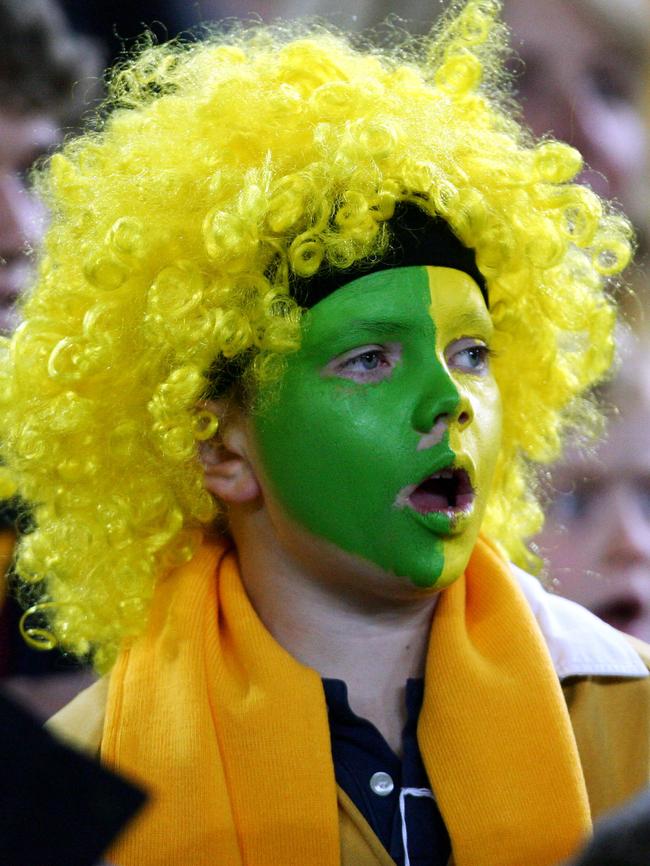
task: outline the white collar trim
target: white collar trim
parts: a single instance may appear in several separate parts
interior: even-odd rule
[[[622,634],[576,603],[546,591],[538,580],[512,564],[512,571],[544,636],[556,671],[560,679],[575,676],[647,677],[649,673],[643,661]]]

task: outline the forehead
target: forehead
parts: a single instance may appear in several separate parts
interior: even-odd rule
[[[374,272],[350,282],[318,303],[306,315],[303,347],[307,348],[342,334],[349,339],[352,335],[381,337],[383,333],[397,337],[403,332],[428,333],[466,328],[470,334],[474,331],[491,332],[491,319],[479,287],[470,276],[459,270],[443,267],[423,267],[417,266]]]
[[[574,449],[569,451],[566,458],[552,470],[553,487],[563,491],[572,489],[572,485],[587,480],[596,484],[607,484],[627,481],[634,479],[646,483],[650,477],[650,450],[647,446],[650,426],[650,404],[642,403],[633,409],[610,421],[607,426],[604,438],[597,446],[585,451]]]
[[[598,449],[594,458],[589,461],[590,468],[595,464],[597,474],[610,476],[625,475],[650,475],[650,448],[648,448],[648,431],[650,427],[650,404],[643,402],[627,411],[609,424],[605,439]]]
[[[609,417],[603,440],[591,458],[591,463],[597,464],[599,473],[616,474],[650,473],[650,449],[648,445],[648,432],[650,428],[650,350],[646,342],[640,342],[628,335],[622,342],[621,365],[616,377],[608,386],[603,394]]]

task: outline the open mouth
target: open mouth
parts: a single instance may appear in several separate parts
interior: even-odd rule
[[[470,511],[474,500],[475,493],[467,471],[459,468],[448,468],[430,475],[414,488],[408,497],[408,503],[417,512],[421,514],[441,513],[453,517]]]
[[[609,624],[622,631],[628,631],[634,634],[632,625],[644,615],[644,604],[634,593],[630,593],[609,601],[593,609],[595,614]]]

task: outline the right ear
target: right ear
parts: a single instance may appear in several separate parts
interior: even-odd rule
[[[243,411],[221,400],[204,402],[203,408],[216,416],[219,420],[218,430],[212,438],[199,444],[199,453],[204,473],[204,487],[223,502],[229,504],[252,502],[261,495],[261,490],[255,470],[250,458],[251,452],[248,422]]]

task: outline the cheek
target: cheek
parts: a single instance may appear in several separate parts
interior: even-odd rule
[[[500,393],[496,384],[491,381],[479,384],[468,396],[474,412],[474,419],[468,430],[468,434],[472,437],[479,480],[484,485],[490,483],[501,446],[502,436],[502,414]]]
[[[547,519],[541,532],[536,538],[536,543],[539,547],[542,555],[548,561],[552,577],[563,575],[570,579],[577,575],[599,570],[600,564],[601,539],[607,536],[607,526],[593,520],[558,522],[551,517]]]
[[[331,508],[333,500],[340,505],[342,498],[349,498],[353,479],[352,491],[369,485],[369,459],[373,441],[380,441],[381,421],[370,401],[358,396],[353,398],[346,387],[338,388],[319,382],[305,390],[294,382],[292,387],[254,421],[256,447],[264,487],[271,489],[296,517],[304,518],[308,515],[312,521]]]
[[[495,382],[492,379],[485,387],[478,390],[474,397],[475,407],[475,416],[485,431],[486,436],[500,443],[502,423],[502,414],[501,397],[499,389]]]
[[[575,533],[551,523],[536,537],[535,542],[545,563],[545,570],[552,581],[555,589],[558,593],[588,607],[608,594],[609,586],[606,581],[600,580],[596,575],[599,563],[590,546],[592,539],[591,534]]]

